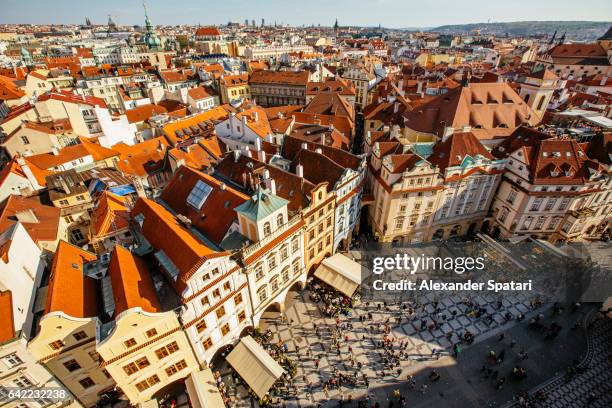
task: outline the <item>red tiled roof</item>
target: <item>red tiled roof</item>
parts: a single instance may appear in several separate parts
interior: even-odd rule
[[[134,308],[140,308],[146,312],[153,313],[161,311],[161,308],[151,276],[143,260],[134,255],[128,250],[120,246],[116,246],[112,255],[108,270],[112,285],[115,306],[114,315],[115,318],[124,311]]]
[[[15,83],[13,79],[5,76],[0,75],[0,100],[8,100],[19,99],[25,96],[25,92],[18,87]]]
[[[225,255],[225,252],[218,252],[204,244],[187,228],[178,221],[176,217],[158,203],[148,199],[140,198],[136,203],[131,213],[132,218],[140,215],[144,216],[141,232],[150,244],[157,250],[163,250],[167,257],[172,261],[179,271],[179,276],[176,282],[177,293],[182,294],[187,281],[197,266],[204,260]]]
[[[36,155],[28,156],[27,160],[34,165],[41,169],[51,169],[57,166],[91,155],[94,161],[104,160],[118,155],[118,152],[112,150],[91,142],[84,138],[81,138],[79,144],[68,146],[60,150],[57,155],[50,153],[44,153]]]
[[[98,312],[97,286],[95,280],[84,275],[84,264],[97,259],[96,255],[66,242],[62,240],[59,244],[52,263],[45,310],[45,314],[53,312],[63,312],[71,317],[84,318],[97,316]]]
[[[405,114],[405,126],[416,131],[433,134],[441,134],[445,126],[459,130],[466,126],[471,126],[471,131],[478,139],[486,139],[510,135],[515,128],[523,124],[536,125],[539,120],[531,109],[507,83],[472,83],[467,86],[455,88],[443,94]]]
[[[15,331],[13,314],[12,299],[12,295],[10,290],[6,290],[4,291],[0,291],[0,316],[2,316],[2,319],[0,319],[0,343],[8,341],[15,337]]]
[[[91,219],[92,231],[96,237],[102,236],[119,231],[128,227],[129,223],[129,212],[127,206],[127,201],[125,197],[119,196],[108,191],[104,191],[98,200],[97,205],[93,211]]]
[[[186,166],[181,166],[170,180],[162,193],[161,198],[175,211],[191,219],[192,225],[213,242],[218,244],[222,241],[232,224],[237,218],[234,208],[246,201],[250,198],[211,176]],[[187,204],[187,198],[198,181],[201,181],[213,189],[199,210]]]
[[[467,155],[472,157],[479,155],[489,159],[494,159],[490,153],[471,132],[462,132],[456,133],[450,136],[443,142],[438,143],[434,146],[432,154],[428,158],[429,162],[439,167],[443,174],[447,167],[459,166]]]
[[[222,34],[218,28],[214,27],[210,26],[212,27],[202,27],[197,30],[195,34],[196,37],[204,37],[221,36]]]
[[[211,97],[211,96],[205,88],[200,86],[201,87],[192,88],[188,90],[188,94],[191,98],[195,100],[199,100]]]
[[[137,107],[133,109],[127,110],[125,114],[130,124],[131,123],[138,123],[143,122],[147,120],[151,117],[155,115],[166,113],[168,112],[166,108],[162,106],[158,105],[150,104],[145,104]]]
[[[249,82],[259,84],[276,84],[297,85],[301,85],[305,87],[308,82],[309,76],[308,71],[278,71],[260,70],[252,72]]]
[[[75,94],[69,91],[63,90],[58,91],[54,91],[46,93],[38,97],[39,102],[50,100],[57,100],[69,103],[82,104],[104,108],[108,107],[107,106],[103,99],[97,97],[91,96],[84,96]]]
[[[121,172],[127,175],[142,177],[160,170],[164,165],[165,152],[169,145],[165,138],[160,136],[131,146],[122,143],[113,146],[113,150],[120,153],[119,161],[116,166]]]
[[[58,237],[59,229],[60,209],[55,207],[42,204],[38,196],[26,197],[11,195],[0,205],[0,231],[4,231],[9,227],[18,221],[18,214],[27,211],[32,211],[36,218],[37,222],[22,222],[22,224],[33,240],[37,243],[41,241],[55,241]]]

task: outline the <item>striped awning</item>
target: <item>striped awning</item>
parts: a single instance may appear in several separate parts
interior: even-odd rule
[[[255,393],[259,398],[264,398],[273,385],[285,372],[281,366],[250,336],[245,336],[235,347],[226,358],[227,361]]]

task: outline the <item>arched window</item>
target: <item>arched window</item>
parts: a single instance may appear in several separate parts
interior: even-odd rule
[[[284,218],[282,213],[277,215],[277,226],[279,227],[283,225],[284,223]]]
[[[267,223],[264,223],[263,231],[265,236],[269,235],[271,232],[271,226],[269,222],[265,222]]]

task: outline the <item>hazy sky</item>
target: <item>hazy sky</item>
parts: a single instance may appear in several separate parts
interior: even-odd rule
[[[341,25],[382,25],[388,27],[430,27],[447,24],[473,23],[490,21],[555,20],[579,20],[612,21],[612,0],[402,0],[187,0],[147,0],[149,14],[154,24],[224,24],[231,20],[240,22],[255,19],[258,25],[263,17],[267,23],[282,22],[294,25],[313,24],[332,25],[337,16]],[[142,0],[0,0],[0,23],[83,23],[86,15],[93,23],[105,24],[109,13],[118,24],[141,24],[143,20]]]

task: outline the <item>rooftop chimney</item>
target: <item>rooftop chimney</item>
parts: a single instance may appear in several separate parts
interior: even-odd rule
[[[308,150],[308,148],[307,143],[302,143],[301,146],[302,149],[307,150]]]
[[[398,113],[399,109],[400,103],[399,101],[395,101],[394,104],[394,113]]]
[[[265,163],[266,161],[266,154],[264,150],[259,150],[258,153],[258,160]]]
[[[242,153],[238,150],[234,150],[233,152],[234,156],[234,161],[237,162],[238,162],[239,158],[241,154]]]
[[[300,164],[299,163],[296,167],[296,175],[297,175],[302,178],[303,178],[303,166]]]
[[[321,154],[322,154],[322,149],[320,148],[316,148],[315,151],[316,153]]]

